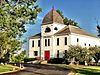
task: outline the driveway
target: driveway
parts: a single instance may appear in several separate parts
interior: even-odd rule
[[[68,74],[70,70],[68,68],[64,68],[56,66],[48,65],[44,65],[40,64],[42,65],[38,64],[25,64],[23,65],[27,68],[24,70],[16,73],[8,74],[3,74],[6,75],[67,75]]]

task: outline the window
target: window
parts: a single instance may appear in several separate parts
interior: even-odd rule
[[[86,42],[84,45],[86,46]]]
[[[38,40],[38,47],[40,47],[40,40]]]
[[[65,50],[65,53],[67,53],[67,50]]]
[[[65,45],[67,45],[67,37],[65,37]]]
[[[58,30],[57,26],[56,28],[55,26],[54,30]]]
[[[57,45],[59,45],[59,38],[57,38]]]
[[[38,56],[38,51],[34,51],[34,56]]]
[[[47,46],[47,39],[45,39],[45,46]]]
[[[45,39],[45,46],[50,46],[50,39]]]
[[[77,38],[77,42],[79,42],[79,38]]]
[[[34,47],[34,39],[32,42],[32,47]]]
[[[48,39],[48,46],[50,46],[50,39]]]
[[[59,58],[59,50],[57,50],[57,58]]]
[[[89,46],[91,46],[90,43]]]
[[[67,50],[65,50],[64,54],[66,57],[67,54]]]
[[[50,32],[51,30],[48,26],[45,30],[45,32]]]

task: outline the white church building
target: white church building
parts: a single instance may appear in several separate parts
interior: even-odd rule
[[[30,58],[39,58],[39,57],[43,59],[44,60],[49,60],[51,58],[62,58],[64,54],[64,51],[65,53],[68,49],[70,45],[79,45],[83,47],[96,46],[100,46],[100,39],[98,38],[97,38],[91,34],[80,28],[75,26],[69,25],[65,25],[63,22],[63,18],[53,9],[48,13],[47,13],[45,17],[43,19],[41,26],[41,32],[33,36],[29,37],[29,52],[28,50],[29,54],[28,52]]]

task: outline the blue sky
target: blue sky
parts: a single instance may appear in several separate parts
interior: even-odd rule
[[[56,10],[58,9],[62,11],[65,17],[67,17],[74,20],[79,23],[79,26],[89,32],[95,35],[97,35],[96,26],[97,25],[96,20],[98,20],[98,24],[100,24],[100,0],[37,0],[37,4],[40,5],[38,6],[42,8],[42,12],[40,13],[39,14],[37,18],[36,23],[35,25],[26,25],[27,32],[24,34],[24,37],[27,41],[28,39],[28,37],[33,35],[39,32],[40,32],[40,28],[43,17],[52,9],[52,7],[53,5],[55,10]],[[24,46],[27,47],[27,44]]]

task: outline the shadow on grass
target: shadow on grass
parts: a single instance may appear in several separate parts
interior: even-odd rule
[[[100,70],[87,68],[78,68],[80,69],[76,69],[76,72],[80,74],[89,75],[100,75]]]

